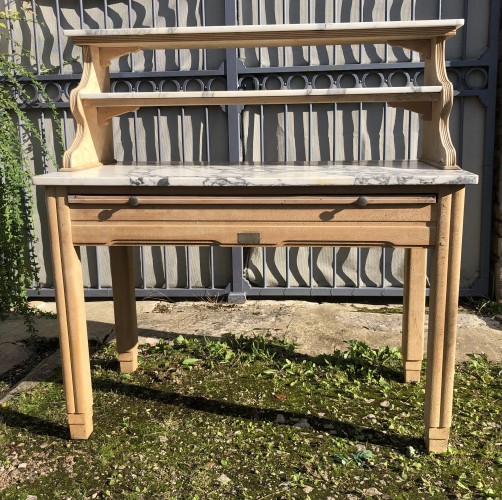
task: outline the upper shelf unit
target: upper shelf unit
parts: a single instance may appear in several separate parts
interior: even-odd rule
[[[447,77],[445,59],[445,42],[464,24],[463,20],[434,20],[430,21],[411,21],[358,23],[220,26],[179,28],[150,28],[87,30],[73,30],[63,32],[83,49],[83,70],[81,82],[71,93],[70,105],[77,124],[75,140],[65,153],[62,171],[74,171],[114,163],[113,140],[111,118],[147,106],[194,106],[260,104],[307,104],[345,102],[383,102],[422,114],[424,122],[422,137],[423,143],[421,161],[441,169],[458,169],[455,150],[449,133],[449,121],[454,95],[453,88]],[[195,49],[358,44],[375,44],[386,43],[420,52],[425,63],[423,86],[313,90],[283,90],[175,92],[152,92],[110,93],[109,66],[111,61],[123,55],[142,50],[159,49]]]
[[[438,37],[450,38],[465,23],[462,19],[454,20],[406,21],[306,24],[250,25],[191,27],[114,29],[65,30],[64,35],[70,38],[75,45],[82,46],[86,45],[104,48],[137,48],[134,50],[161,49],[194,49],[266,47],[356,44],[375,44],[388,43],[405,46],[402,42],[408,41],[429,40]]]

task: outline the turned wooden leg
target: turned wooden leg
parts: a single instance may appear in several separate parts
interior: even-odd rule
[[[85,314],[85,308],[81,264],[75,248],[72,243],[71,226],[69,210],[65,200],[65,191],[59,188],[47,190],[47,199],[56,299],[60,332],[60,340],[64,386],[70,434],[73,439],[87,439],[93,430],[92,414],[92,391],[88,341]]]
[[[119,354],[120,369],[122,373],[132,373],[137,369],[138,363],[138,335],[134,279],[132,247],[110,247],[111,270],[112,278],[115,322],[118,356]]]
[[[464,198],[465,190],[462,188],[450,195],[439,197],[438,237],[434,253],[431,281],[429,332],[427,361],[426,414],[426,444],[429,452],[446,452],[448,445],[452,414],[458,305]]]
[[[403,303],[403,317],[402,342],[403,364],[405,378],[405,382],[419,382],[423,357],[424,343],[425,303],[427,259],[427,250],[424,248],[411,248],[405,250],[404,296]]]

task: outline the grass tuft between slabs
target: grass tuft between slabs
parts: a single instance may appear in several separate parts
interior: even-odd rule
[[[459,366],[456,379],[454,420],[450,450],[444,455],[426,455],[422,440],[423,428],[424,384],[405,385],[402,381],[401,356],[397,349],[373,350],[363,343],[351,340],[346,351],[315,358],[297,354],[292,343],[264,337],[212,339],[180,337],[151,346],[141,346],[139,371],[132,375],[119,375],[114,344],[101,348],[92,358],[95,430],[89,441],[69,441],[60,375],[0,408],[0,498],[5,499],[24,499],[33,494],[39,499],[112,498],[116,499],[323,498],[480,498],[502,498],[502,364],[492,364],[480,355]]]

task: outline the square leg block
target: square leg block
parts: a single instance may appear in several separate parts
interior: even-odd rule
[[[138,356],[137,347],[132,351],[124,353],[120,353],[118,357],[120,365],[120,369],[121,373],[132,373],[136,371],[138,367]]]
[[[430,453],[442,453],[446,452],[448,447],[449,441],[450,428],[430,428],[426,430],[426,436],[425,438],[427,450]]]
[[[93,416],[91,412],[87,414],[68,414],[68,420],[70,431],[71,439],[80,440],[85,440],[89,438],[93,431]]]

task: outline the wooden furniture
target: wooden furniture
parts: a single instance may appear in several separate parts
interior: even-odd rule
[[[76,139],[64,156],[64,167],[58,172],[35,177],[35,184],[46,186],[67,409],[72,438],[87,439],[92,431],[92,394],[81,269],[77,247],[81,245],[108,245],[110,249],[119,360],[122,372],[133,372],[137,366],[137,333],[131,247],[135,245],[320,246],[389,246],[406,248],[403,330],[403,353],[406,382],[419,381],[423,352],[427,248],[432,250],[426,401],[426,447],[431,451],[446,451],[449,436],[452,406],[457,309],[465,184],[477,184],[477,176],[458,168],[448,126],[454,92],[445,72],[445,42],[464,22],[457,20],[437,21],[263,26],[69,31],[65,33],[83,48],[83,75],[79,86],[71,93],[71,108],[77,123]],[[207,165],[203,164],[114,164],[111,118],[147,106],[188,106],[234,104],[361,102],[387,102],[423,115],[423,153],[420,161],[400,161],[345,163]],[[190,92],[110,93],[109,61],[125,54],[146,49],[249,47],[349,43],[388,43],[421,52],[425,63],[424,86],[313,90]]]

